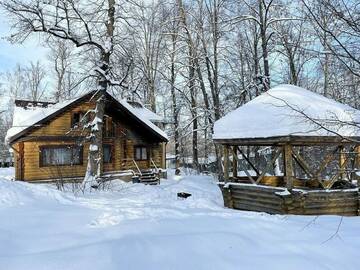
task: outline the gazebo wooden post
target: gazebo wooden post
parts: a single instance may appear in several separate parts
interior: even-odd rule
[[[346,161],[346,157],[344,151],[344,147],[342,144],[339,148],[340,155],[339,156],[339,161],[340,175],[340,179],[343,180],[345,179],[345,169],[344,165]]]
[[[233,157],[232,162],[233,172],[233,176],[235,179],[238,175],[238,167],[237,152],[237,146],[233,146]]]
[[[228,145],[224,145],[224,181],[227,182],[229,181],[229,147]]]
[[[360,169],[360,145],[357,145],[355,148],[356,155],[355,160],[355,169],[358,170]],[[356,178],[355,178],[357,181],[357,186],[360,187],[360,176],[358,176],[358,172],[356,170],[355,175]]]
[[[288,190],[291,190],[293,187],[293,169],[292,150],[292,146],[289,144],[285,144],[283,154],[284,152],[284,174],[286,182],[286,186]]]

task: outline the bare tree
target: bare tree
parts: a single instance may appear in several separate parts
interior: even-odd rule
[[[97,179],[101,176],[102,144],[102,129],[105,105],[105,92],[112,83],[110,75],[111,65],[111,56],[114,48],[115,12],[116,4],[115,0],[108,0],[104,2],[94,2],[69,0],[47,1],[36,0],[31,2],[24,0],[4,0],[0,4],[14,22],[13,28],[15,32],[12,36],[12,41],[20,41],[35,33],[40,33],[46,36],[68,41],[77,47],[90,49],[94,50],[98,58],[98,62],[94,69],[98,79],[98,94],[96,97],[96,107],[93,114],[93,120],[86,125],[90,131],[89,141],[90,145],[87,170],[84,180],[84,185]]]
[[[72,44],[65,40],[52,38],[46,43],[50,49],[49,59],[52,63],[54,70],[55,88],[52,94],[54,96],[55,102],[59,102],[61,100],[74,97],[77,93],[80,87],[81,83],[84,78],[80,78],[75,64],[76,62],[76,53],[73,52]]]
[[[46,87],[47,85],[45,80],[46,78],[46,72],[43,66],[41,65],[39,61],[35,62],[37,63],[30,62],[30,66],[26,68],[25,67],[26,87],[29,95],[32,101],[38,101],[43,98],[46,91]]]

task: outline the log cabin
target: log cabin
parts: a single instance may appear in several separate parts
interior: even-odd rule
[[[92,91],[77,98],[59,103],[43,102],[35,102],[23,100],[16,100],[14,112],[13,125],[7,132],[6,140],[14,152],[15,170],[15,179],[20,181],[37,182],[49,182],[61,180],[68,181],[81,181],[86,172],[89,144],[86,139],[89,133],[85,125],[93,115],[93,111],[96,105],[96,92]],[[160,172],[165,172],[166,144],[168,140],[166,134],[160,127],[162,122],[161,118],[138,102],[117,99],[110,94],[106,92],[105,116],[103,120],[103,129],[102,138],[103,142],[101,171],[102,177],[115,178],[119,177],[128,181],[134,174],[146,183],[159,182]]]

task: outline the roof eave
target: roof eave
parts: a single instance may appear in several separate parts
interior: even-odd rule
[[[338,144],[360,144],[360,136],[346,136],[342,137],[338,136],[303,136],[289,135],[287,136],[259,137],[257,138],[214,138],[213,140],[215,144],[229,145],[260,146],[279,146],[287,144],[298,145],[315,145]]]

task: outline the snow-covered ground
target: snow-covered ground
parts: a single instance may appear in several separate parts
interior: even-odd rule
[[[120,182],[114,185],[111,190],[76,196],[56,190],[50,186],[11,182],[13,171],[8,169],[0,169],[0,269],[38,270],[43,269],[102,269],[106,270],[137,269],[197,269],[287,269],[359,269],[358,255],[360,248],[360,217],[343,218],[338,234],[334,236],[341,218],[332,216],[313,217],[291,216],[280,216],[238,211],[224,208],[221,194],[214,179],[208,176],[184,176],[163,181],[160,186],[148,186]],[[185,200],[177,199],[176,193],[181,191],[189,192],[193,195]]]

